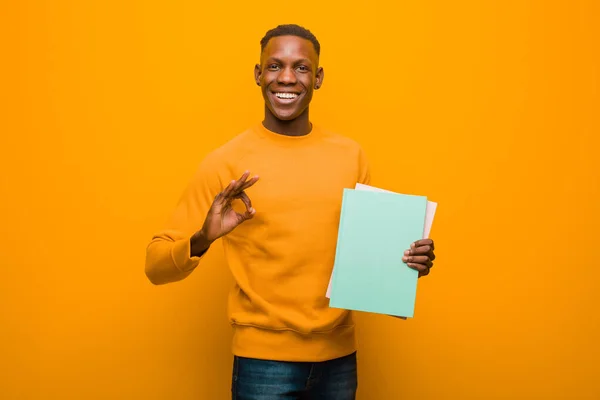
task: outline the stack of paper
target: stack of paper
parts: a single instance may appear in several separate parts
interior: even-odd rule
[[[384,314],[401,317],[414,317],[414,312],[418,275],[418,271],[409,268],[402,260],[404,251],[416,240],[428,237],[437,204],[428,200],[425,196],[405,195],[357,183],[355,189],[344,189],[334,267],[326,296],[330,298],[330,307]]]

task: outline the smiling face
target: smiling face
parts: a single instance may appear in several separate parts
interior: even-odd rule
[[[323,78],[323,69],[318,66],[319,58],[311,41],[300,37],[290,35],[271,38],[261,54],[261,64],[255,67],[255,80],[261,87],[266,107],[267,117],[273,117],[282,121],[291,121],[307,113],[309,104],[312,99],[313,91],[321,86]]]

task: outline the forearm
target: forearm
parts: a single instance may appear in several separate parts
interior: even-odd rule
[[[190,257],[201,257],[204,255],[211,245],[211,242],[207,239],[202,230],[200,230],[193,235],[190,239]]]

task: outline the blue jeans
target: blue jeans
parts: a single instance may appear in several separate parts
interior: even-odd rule
[[[357,388],[357,370],[356,353],[347,356],[332,360],[320,362],[285,362],[254,359],[235,356],[234,359],[232,379],[232,400],[277,400],[282,399],[355,400]]]

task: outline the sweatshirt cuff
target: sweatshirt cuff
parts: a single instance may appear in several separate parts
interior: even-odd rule
[[[192,270],[197,267],[198,264],[202,257],[191,257],[191,245],[189,239],[182,239],[175,242],[174,243],[171,249],[171,256],[173,261],[175,265],[179,270],[183,272],[187,272]]]

